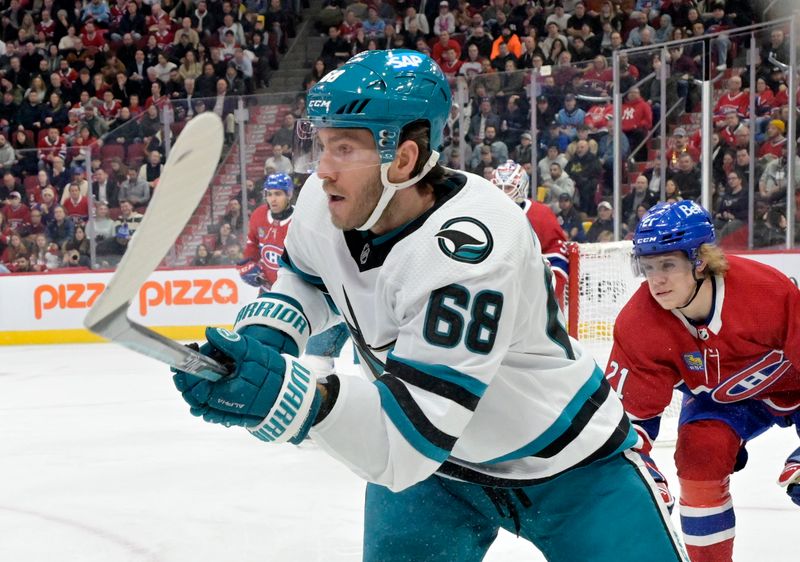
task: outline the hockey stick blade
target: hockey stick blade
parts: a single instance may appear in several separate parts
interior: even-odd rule
[[[185,371],[210,380],[218,380],[228,371],[216,361],[128,319],[127,312],[130,304],[141,286],[165,256],[191,217],[215,173],[223,143],[223,124],[216,114],[208,112],[197,116],[187,123],[171,150],[148,208],[112,278],[85,318],[84,325],[88,330],[111,341]]]

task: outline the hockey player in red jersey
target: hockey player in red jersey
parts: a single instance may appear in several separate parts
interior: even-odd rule
[[[671,499],[666,483],[648,454],[657,435],[660,417],[677,387],[685,393],[680,419],[675,457],[680,485],[680,511],[685,543],[693,562],[731,562],[735,522],[728,477],[747,463],[746,444],[772,426],[800,425],[800,291],[786,276],[769,266],[741,257],[726,257],[716,245],[712,219],[706,210],[689,200],[670,204],[659,204],[643,217],[633,237],[635,266],[647,279],[619,314],[614,329],[614,344],[605,375],[616,389],[640,436],[638,447],[667,500]],[[790,455],[778,481],[796,504],[800,505],[800,447]]]
[[[250,217],[247,241],[244,252],[244,260],[237,266],[243,282],[260,288],[262,294],[270,290],[277,277],[280,259],[284,251],[284,242],[294,209],[291,203],[294,185],[291,177],[284,173],[276,173],[268,176],[264,183],[264,192],[266,204],[259,206]],[[323,332],[312,337],[307,344],[304,360],[319,373],[331,373],[334,368],[334,357],[338,357],[349,336],[345,323],[340,323]]]
[[[279,258],[283,254],[285,238],[294,208],[291,204],[293,185],[291,177],[284,173],[276,173],[268,176],[264,183],[265,204],[258,207],[250,217],[247,242],[243,253],[244,259],[237,267],[243,281],[264,291],[269,290],[276,279],[279,265]]]
[[[563,311],[565,287],[568,279],[568,265],[567,242],[565,233],[551,209],[546,205],[529,199],[530,179],[524,168],[512,160],[508,160],[494,171],[491,180],[493,184],[500,188],[523,209],[541,244],[543,257],[547,259],[554,275],[555,291],[559,304]]]

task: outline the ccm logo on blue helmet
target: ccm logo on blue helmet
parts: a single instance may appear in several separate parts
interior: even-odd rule
[[[441,229],[435,236],[438,240],[438,246],[445,255],[457,261],[468,263],[479,263],[486,259],[493,248],[493,239],[488,228],[476,219],[468,217],[458,217],[447,221],[442,225]]]
[[[645,237],[637,239],[637,243],[639,244],[653,242],[657,240],[657,237],[653,236],[651,237]]]

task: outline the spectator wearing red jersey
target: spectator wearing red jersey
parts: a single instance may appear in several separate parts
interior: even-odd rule
[[[66,157],[66,142],[60,133],[58,127],[49,127],[47,134],[39,142],[37,147],[40,166],[46,166],[51,167],[54,156]]]
[[[766,131],[766,138],[759,148],[757,155],[759,159],[762,159],[763,163],[776,158],[782,158],[787,140],[784,135],[785,131],[785,123],[779,119],[774,119],[768,123]]]
[[[89,210],[88,198],[81,194],[80,184],[73,182],[68,185],[68,198],[63,202],[63,207],[68,217],[77,224],[85,223],[88,218]]]
[[[586,70],[583,75],[584,83],[593,90],[603,91],[607,89],[607,85],[613,80],[613,70],[609,68],[605,57],[598,55],[593,60],[592,64]]]
[[[108,45],[105,38],[105,32],[97,30],[93,22],[87,22],[81,35],[81,42],[84,48],[88,49],[90,53],[93,52],[108,50]]]
[[[155,38],[157,47],[163,51],[171,47],[175,39],[174,34],[171,29],[168,21],[162,19],[158,21],[156,30],[151,35]]]
[[[726,93],[721,96],[714,107],[714,123],[719,128],[726,126],[726,115],[732,110],[736,112],[740,118],[747,118],[749,114],[749,97],[748,93],[741,90],[742,86],[742,79],[738,76],[733,76],[728,79]]]
[[[41,20],[36,26],[37,32],[44,35],[45,39],[49,42],[53,41],[57,25],[55,20],[51,16],[51,12],[47,9],[43,9],[41,13]]]
[[[163,20],[171,27],[171,19],[168,13],[162,9],[161,5],[157,1],[151,5],[151,11],[150,15],[146,17],[146,28],[149,33],[155,33],[158,29],[159,22]]]
[[[451,48],[447,48],[444,52],[442,61],[439,64],[443,73],[451,84],[454,83],[456,77],[463,63],[464,62],[457,58],[455,49]]]
[[[431,56],[440,66],[443,59],[444,51],[449,48],[453,48],[456,53],[456,58],[461,58],[461,48],[460,43],[456,40],[451,38],[449,32],[445,31],[440,34],[437,42],[433,45],[432,49]]]
[[[739,131],[743,128],[738,111],[733,108],[728,108],[721,128],[719,134],[721,141],[729,146],[733,147],[737,145],[736,136]]]
[[[30,222],[30,209],[22,201],[21,194],[17,191],[12,191],[9,195],[3,208],[3,212],[6,222],[11,230],[16,231],[20,230],[25,224]]]
[[[356,13],[352,10],[347,10],[344,15],[344,20],[339,27],[339,32],[342,38],[349,43],[352,43],[355,38],[358,31],[362,27],[361,20],[356,17]]]
[[[621,126],[629,141],[632,150],[636,150],[643,141],[653,125],[652,120],[652,110],[649,104],[641,97],[639,88],[631,88],[627,94],[627,98],[622,108],[622,113]],[[641,147],[634,155],[637,161],[645,161],[647,156],[647,151],[645,147]]]
[[[117,119],[122,108],[122,103],[118,100],[114,99],[114,93],[110,90],[108,90],[103,93],[103,102],[97,109],[101,117],[107,121],[112,121]]]

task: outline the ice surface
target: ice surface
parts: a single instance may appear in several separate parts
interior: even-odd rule
[[[230,562],[354,562],[360,560],[363,482],[311,444],[270,446],[248,436],[243,430],[218,428],[192,417],[175,391],[167,367],[114,345],[0,347],[0,561],[7,562]],[[792,504],[775,482],[786,455],[799,445],[793,429],[774,429],[750,444],[750,465],[732,478],[737,519],[736,562],[800,561],[796,532],[800,527],[800,509]],[[541,561],[542,557],[530,544],[503,531],[485,559],[492,562]],[[661,467],[672,476],[670,449],[656,451]],[[636,523],[620,521],[634,532]]]

